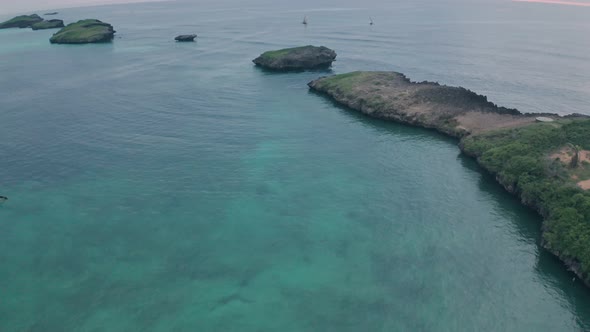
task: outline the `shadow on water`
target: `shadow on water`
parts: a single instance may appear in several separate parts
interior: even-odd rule
[[[498,203],[506,212],[504,216],[515,221],[514,225],[517,227],[519,235],[523,238],[540,244],[541,236],[541,217],[533,210],[521,204],[519,198],[507,192],[501,185],[496,182],[495,177],[480,167],[474,159],[463,154],[459,154],[458,158],[461,164],[464,168],[473,172],[481,174],[479,178],[478,185],[479,189],[492,197],[493,201]],[[514,214],[509,213],[509,211],[514,211]],[[513,218],[517,216],[522,218]]]
[[[333,70],[331,66],[323,67],[319,67],[312,69],[302,70],[304,69],[298,70],[275,70],[256,65],[253,65],[254,68],[260,71],[266,75],[282,75],[296,73],[315,73],[329,75],[334,74]]]
[[[560,293],[569,303],[576,318],[576,323],[585,331],[590,331],[590,322],[586,319],[590,309],[590,304],[588,300],[590,297],[590,289],[586,286],[571,272],[566,269],[563,263],[555,256],[541,247],[540,253],[537,258],[535,266],[535,271],[544,282],[552,287],[556,291]]]

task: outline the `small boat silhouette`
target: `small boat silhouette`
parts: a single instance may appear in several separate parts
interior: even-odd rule
[[[369,24],[372,25],[374,25],[374,23],[371,17],[369,18],[370,22]]]
[[[302,24],[307,25],[308,24],[307,20],[307,16],[305,16],[302,22]]]

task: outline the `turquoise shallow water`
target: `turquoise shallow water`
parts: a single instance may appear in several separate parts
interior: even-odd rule
[[[11,198],[0,210],[0,331],[573,331],[590,329],[590,292],[539,246],[540,218],[506,193],[470,159],[460,155],[455,141],[425,130],[372,120],[338,107],[307,90],[306,82],[331,72],[272,74],[253,68],[250,60],[266,49],[303,44],[323,44],[339,51],[333,74],[359,69],[392,69],[404,72],[417,81],[426,79],[467,86],[501,104],[526,111],[587,112],[590,41],[584,37],[590,13],[579,8],[534,6],[524,4],[403,2],[354,4],[282,3],[185,3],[179,2],[69,9],[59,11],[66,21],[94,16],[114,24],[119,36],[112,44],[77,46],[49,45],[50,31],[0,30],[0,192]],[[175,44],[172,39],[176,34],[199,32],[197,44]],[[298,23],[306,13],[311,24],[306,29]],[[369,28],[367,16],[372,16],[377,24]]]

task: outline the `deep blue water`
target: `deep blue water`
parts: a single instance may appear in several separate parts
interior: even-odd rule
[[[0,331],[573,331],[590,329],[590,293],[554,258],[540,248],[540,217],[523,207],[459,151],[455,141],[426,130],[372,120],[339,107],[307,90],[306,83],[319,76],[356,70],[397,70],[412,78],[468,87],[497,103],[526,112],[590,113],[590,8],[499,2],[418,1],[364,2],[257,2],[178,2],[63,9],[58,17],[68,21],[95,17],[115,25],[118,37],[110,44],[74,46],[50,45],[47,38],[55,31],[0,30],[0,193],[11,198],[0,209]],[[255,69],[250,60],[265,50],[307,44],[325,45],[338,51],[333,71],[274,74]],[[197,43],[174,43],[174,35],[199,33]],[[299,23],[307,14],[309,26]]]

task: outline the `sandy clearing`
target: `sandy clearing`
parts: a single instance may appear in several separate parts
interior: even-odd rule
[[[572,159],[574,153],[571,147],[567,146],[560,149],[560,150],[555,153],[551,154],[550,156],[551,160],[558,159],[561,161],[566,165],[570,163]],[[579,155],[579,161],[580,163],[584,161],[589,162],[590,164],[590,150],[580,150]]]
[[[472,133],[478,133],[492,130],[510,128],[518,127],[535,122],[535,116],[518,116],[494,113],[471,112],[457,116],[456,119],[461,127],[466,129]]]
[[[581,189],[586,190],[590,189],[590,180],[584,180],[586,181],[581,181],[576,184],[581,188]]]

